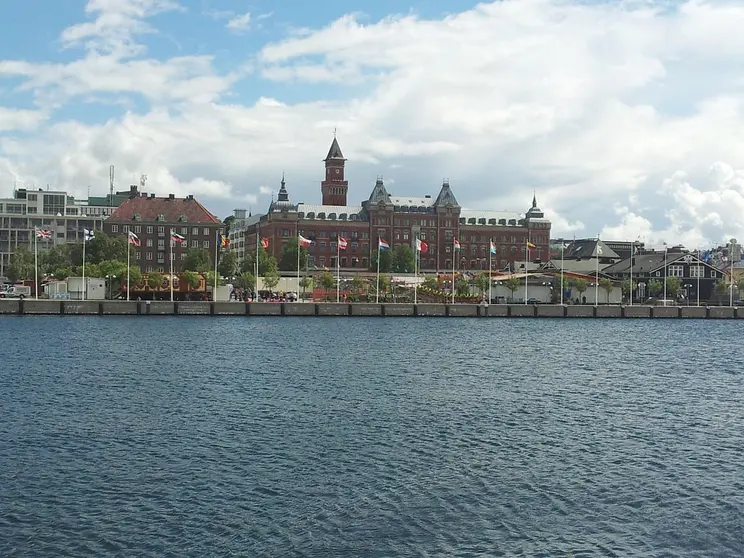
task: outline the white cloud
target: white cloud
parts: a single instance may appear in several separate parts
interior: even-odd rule
[[[584,235],[633,239],[642,234],[649,243],[682,241],[690,246],[744,236],[742,175],[744,146],[744,33],[744,7],[738,2],[696,0],[674,6],[643,2],[587,3],[564,0],[504,0],[438,19],[397,15],[367,24],[361,16],[346,15],[320,29],[296,29],[284,39],[267,45],[243,66],[224,74],[210,55],[189,55],[164,60],[148,57],[137,37],[155,31],[147,21],[152,14],[178,9],[176,2],[151,0],[90,0],[86,12],[96,19],[62,31],[62,43],[87,46],[83,58],[69,63],[0,62],[0,74],[22,79],[22,91],[32,93],[42,109],[97,95],[145,97],[151,107],[94,124],[61,121],[38,134],[0,137],[0,171],[72,188],[81,183],[105,183],[112,162],[127,175],[147,172],[153,186],[204,195],[229,212],[227,197],[257,196],[264,202],[284,170],[291,198],[309,202],[319,199],[322,162],[335,127],[346,158],[352,202],[367,197],[377,175],[395,168],[396,192],[435,195],[442,177],[449,177],[461,205],[525,211],[536,189],[539,204],[554,223],[554,236]],[[263,79],[294,82],[306,100],[301,102],[256,88],[249,93],[259,101],[240,101],[236,84],[253,66]]]
[[[43,111],[33,110],[13,109],[0,106],[0,133],[16,130],[21,130],[25,131],[34,129],[47,118],[47,114]]]
[[[241,32],[246,31],[250,27],[251,21],[251,13],[249,12],[244,14],[235,16],[230,19],[226,25],[226,28],[232,31]]]

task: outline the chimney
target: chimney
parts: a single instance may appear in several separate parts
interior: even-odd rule
[[[155,199],[155,193],[151,193],[149,197],[151,199]]]
[[[430,195],[425,195],[426,200],[427,199],[431,199],[432,196]]]
[[[186,197],[186,201],[192,201],[194,200],[194,196],[192,195],[187,195]]]

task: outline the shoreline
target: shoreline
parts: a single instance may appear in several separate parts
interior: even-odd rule
[[[575,305],[473,304],[403,303],[261,302],[181,302],[159,301],[99,301],[3,299],[0,303],[0,315],[83,315],[106,316],[177,316],[181,315],[228,316],[351,317],[413,317],[548,318],[695,319],[744,319],[744,308],[724,306],[679,306]]]

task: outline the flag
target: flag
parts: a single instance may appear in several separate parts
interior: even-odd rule
[[[599,246],[597,246],[597,255],[602,255],[603,253],[603,251],[601,247]]]
[[[528,241],[527,241],[526,245],[528,250],[531,250],[536,248],[536,246],[532,243]]]
[[[128,231],[128,243],[138,247],[141,245],[139,238],[132,231]]]
[[[46,239],[51,239],[52,235],[51,231],[45,230],[40,229],[35,227],[35,233],[37,238]]]
[[[379,238],[378,239],[378,249],[381,250],[386,250],[390,248],[389,243],[384,240],[385,239]]]
[[[416,239],[416,247],[417,251],[424,253],[428,253],[428,244],[424,242],[419,239]]]
[[[269,239],[265,237],[262,236],[261,239],[261,246],[264,250],[268,250],[269,248]]]
[[[185,237],[181,235],[176,233],[174,229],[171,229],[171,240],[178,243],[182,243],[185,241]]]
[[[497,248],[493,241],[490,241],[490,253],[494,255],[497,254]]]
[[[84,241],[86,242],[91,240],[96,237],[95,236],[95,231],[84,228],[83,230],[84,234]]]
[[[225,235],[221,234],[218,234],[218,244],[221,246],[225,247],[229,247],[230,246],[230,242],[229,238]]]
[[[338,246],[339,250],[346,250],[348,242],[345,238],[344,238],[340,236],[338,238]]]
[[[304,237],[300,234],[298,234],[298,241],[300,246],[303,247],[308,247],[312,244],[312,240],[308,239]]]
[[[461,248],[461,247],[460,243],[458,239],[454,239],[454,249],[456,250],[460,250]]]

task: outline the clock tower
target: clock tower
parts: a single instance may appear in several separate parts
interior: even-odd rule
[[[334,133],[333,141],[325,160],[325,179],[321,182],[322,202],[323,205],[337,206],[347,206],[348,183],[345,179],[345,161]]]

